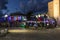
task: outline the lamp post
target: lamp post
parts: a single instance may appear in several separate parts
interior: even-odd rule
[[[6,14],[10,11],[8,10],[7,10],[4,15],[4,17],[6,21],[6,27],[10,26],[9,25],[8,18],[7,20],[8,14]]]
[[[7,14],[3,17],[7,18],[9,16]]]

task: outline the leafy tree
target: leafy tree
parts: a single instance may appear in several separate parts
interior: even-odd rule
[[[0,10],[5,9],[7,9],[6,3],[7,5],[8,1],[9,0],[0,0]]]
[[[2,9],[6,10],[7,8],[6,4],[8,3],[8,0],[0,0],[0,16],[1,17],[4,15],[2,11],[1,10],[4,10]]]
[[[18,12],[11,13],[10,16],[16,16],[19,15],[17,16],[23,15],[21,16],[26,16],[26,15],[18,11]]]
[[[28,20],[30,20],[31,17],[33,13],[33,11],[29,11],[29,13],[28,11],[26,15]]]
[[[4,16],[3,15],[2,11],[0,11],[0,17]]]

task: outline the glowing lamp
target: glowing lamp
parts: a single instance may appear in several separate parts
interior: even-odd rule
[[[8,17],[8,15],[3,16],[6,17]]]

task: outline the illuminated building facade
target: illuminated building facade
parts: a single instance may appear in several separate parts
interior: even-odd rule
[[[59,6],[60,8],[59,0],[54,0],[48,3],[48,15],[51,17],[58,18],[60,15],[60,11],[58,10],[60,10]]]
[[[53,17],[53,1],[52,1],[48,3],[48,15],[51,17]]]

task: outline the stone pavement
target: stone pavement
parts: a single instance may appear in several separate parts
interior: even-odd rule
[[[27,31],[27,32],[13,33],[10,33],[3,37],[0,37],[0,40],[60,40],[60,28],[55,28],[53,29],[40,30],[29,30],[30,32]]]
[[[42,31],[44,30],[40,31],[30,32],[18,33],[10,33],[3,37],[0,37],[0,40],[60,40],[60,31],[56,30],[58,31],[52,30],[49,29],[49,31],[45,30],[47,31]]]

